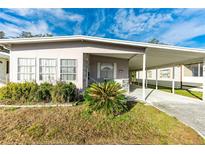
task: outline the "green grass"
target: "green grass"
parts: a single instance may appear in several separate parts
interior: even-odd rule
[[[202,92],[195,91],[191,91],[187,89],[175,89],[175,94],[176,94],[180,95],[194,98],[202,100]],[[158,86],[158,89],[163,91],[171,93],[172,92],[172,88]],[[155,89],[155,86],[153,85],[148,85],[149,88],[151,88]]]
[[[137,103],[130,111],[122,115],[115,117],[109,117],[95,112],[91,114],[85,110],[85,106],[83,105],[72,107],[39,108],[21,108],[13,110],[0,109],[0,144],[204,144],[204,140],[193,130],[180,122],[175,117],[171,117],[151,106],[145,105],[141,103]]]

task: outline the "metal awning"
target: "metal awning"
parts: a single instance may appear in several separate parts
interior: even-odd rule
[[[175,65],[188,64],[193,63],[202,62],[205,57],[205,50],[203,51],[197,52],[186,50],[171,49],[167,48],[162,49],[158,48],[147,47],[145,51],[146,55],[146,68],[149,69],[164,67],[177,66]],[[130,70],[141,70],[143,61],[142,55],[137,55],[130,59],[129,64]]]

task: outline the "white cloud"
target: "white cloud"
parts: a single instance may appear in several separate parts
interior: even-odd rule
[[[0,22],[0,31],[4,31],[6,33],[7,37],[15,37],[19,35],[22,31],[28,31],[33,33],[31,34],[40,34],[51,33],[51,32],[48,25],[45,21],[41,20],[39,20],[35,22],[33,22],[20,18],[14,16],[1,12],[0,15],[0,19],[2,19],[6,22]]]
[[[160,40],[160,41],[164,43],[181,45],[190,46],[194,43],[190,40],[201,35],[205,35],[205,25],[203,21],[205,17],[205,9],[172,9],[164,11],[154,10],[150,11],[150,9],[140,10],[140,14],[136,14],[133,9],[122,9],[118,10],[114,18],[115,23],[111,28],[111,33],[115,34],[118,37],[126,39],[138,39],[146,41],[152,38],[156,38]]]
[[[32,14],[36,11],[34,9],[26,8],[14,8],[12,9],[7,9],[6,12],[9,12],[17,14],[21,16],[33,15]]]
[[[48,14],[52,15],[52,16],[61,20],[68,20],[76,22],[82,22],[84,18],[83,16],[78,14],[67,12],[62,9],[37,9],[39,10],[35,12],[39,15],[44,15],[45,13]]]
[[[192,38],[205,34],[205,24],[201,24],[201,21],[199,20],[189,20],[191,21],[186,21],[179,23],[176,24],[172,26],[161,36],[161,41],[162,39],[165,43],[169,43],[174,44],[179,43]]]
[[[193,15],[197,15],[202,13],[203,15],[204,13],[204,8],[187,8],[189,9],[185,8],[183,9],[175,9],[171,12],[174,14],[179,15],[177,16],[187,17],[185,16],[189,17]]]
[[[30,26],[28,25],[27,24],[26,31],[29,31],[33,33],[34,34],[40,34],[51,33],[49,29],[49,27],[47,23],[45,21],[41,20],[39,21],[35,24],[30,24]]]
[[[91,35],[97,35],[100,36],[98,35],[103,36],[106,34],[97,34],[97,32],[102,25],[105,21],[106,19],[105,13],[103,10],[99,12],[97,12],[95,16],[96,16],[96,20],[94,21],[89,29],[88,33],[86,34]]]
[[[16,26],[12,24],[6,23],[1,23],[0,26],[0,31],[4,31],[5,32],[7,36],[18,36],[16,35],[20,34],[20,29]]]
[[[27,24],[30,23],[25,20],[21,19],[15,17],[2,12],[0,12],[0,19],[6,20],[8,22],[15,24],[21,25],[23,22],[23,24]]]
[[[38,21],[38,22],[34,24],[32,23],[28,23],[22,27],[23,26],[20,26],[8,23],[0,23],[0,32],[1,30],[4,31],[6,33],[7,37],[15,37],[19,35],[22,31],[25,31],[32,32],[32,34],[41,34],[52,33],[49,30],[47,23],[43,21]]]
[[[1,30],[5,31],[8,36],[16,36],[23,30],[32,32],[33,34],[48,33],[52,33],[52,30],[56,28],[60,28],[66,30],[71,30],[76,34],[82,33],[81,32],[81,24],[85,17],[79,14],[68,12],[62,9],[6,9],[5,13],[0,13],[0,19],[6,20],[6,23],[0,23],[0,30]],[[69,22],[73,22],[74,26],[70,27],[64,26]],[[10,26],[13,30],[9,30],[9,26],[8,28],[5,27],[5,25]]]
[[[121,38],[128,38],[133,35],[138,35],[148,31],[150,31],[155,28],[160,26],[163,22],[171,21],[173,20],[171,14],[163,14],[157,13],[159,14],[147,13],[143,13],[136,15],[133,9],[125,10],[127,9],[120,9],[116,14],[114,18],[115,23],[114,24],[111,28],[111,33],[113,33],[117,36]]]
[[[71,13],[59,8],[55,8],[49,9],[43,8],[45,9],[9,9],[6,11],[13,13],[14,13],[21,16],[28,17],[30,16],[31,17],[33,16],[34,17],[43,19],[49,21],[56,21],[56,19],[66,21],[78,22],[82,22],[84,20],[84,16],[75,13]]]

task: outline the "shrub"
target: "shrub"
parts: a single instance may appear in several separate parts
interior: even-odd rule
[[[40,84],[36,94],[36,99],[39,101],[50,102],[51,100],[51,93],[53,86],[52,84],[46,82],[41,84]]]
[[[23,83],[9,83],[5,86],[1,88],[0,93],[1,91],[1,99],[7,99],[16,100],[20,100],[24,102],[27,101],[34,101],[35,97],[34,97],[36,94],[38,87],[38,85],[34,82],[25,82]]]
[[[22,83],[9,83],[5,86],[1,88],[0,89],[0,96],[1,104],[21,104],[29,101],[30,102],[34,103],[39,102],[52,102],[50,101],[62,103],[69,102],[76,100],[77,96],[77,90],[75,84],[71,83],[59,82],[58,81],[56,85],[49,84],[51,83],[46,83],[46,82],[39,85],[37,83],[33,82],[26,82]]]
[[[20,87],[22,94],[20,99],[22,100],[31,101],[35,101],[36,97],[35,98],[38,88],[38,87],[37,83],[33,82],[26,82],[21,84],[21,89]]]
[[[127,110],[126,99],[124,93],[125,95],[125,91],[123,90],[122,89],[120,84],[113,81],[109,82],[99,83],[94,83],[88,88],[87,89],[85,93],[85,100],[92,111],[100,111],[104,113],[109,114],[116,115],[121,113]]]
[[[57,82],[57,84],[53,87],[52,96],[52,101],[56,103],[64,103],[74,101],[76,98],[76,88],[75,84],[71,83],[71,82],[67,84],[68,83],[62,82]]]
[[[2,99],[12,99],[19,100],[21,96],[22,92],[21,94],[20,86],[21,88],[20,84],[22,83],[8,83],[7,85],[1,88],[1,91]]]

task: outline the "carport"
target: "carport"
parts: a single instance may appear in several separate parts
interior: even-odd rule
[[[145,101],[146,75],[146,70],[151,69],[156,69],[156,71],[160,68],[167,67],[172,67],[172,91],[174,94],[175,80],[175,76],[174,71],[175,73],[175,67],[179,65],[191,64],[192,63],[202,62],[203,64],[203,79],[204,77],[203,84],[203,101],[205,101],[205,50],[199,49],[181,47],[166,45],[157,44],[143,43],[136,43],[135,45],[142,47],[146,48],[145,49],[144,53],[140,55],[139,54],[132,57],[129,61],[129,69],[132,71],[142,71],[142,97],[143,101]],[[156,77],[155,76],[156,82],[156,90],[158,87],[158,77],[156,72]]]

